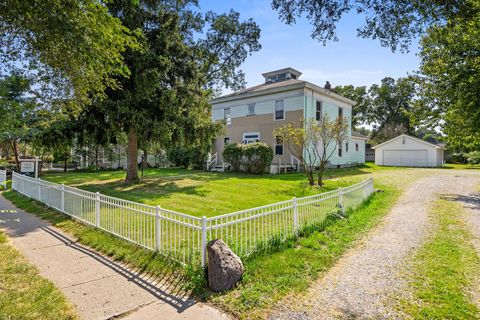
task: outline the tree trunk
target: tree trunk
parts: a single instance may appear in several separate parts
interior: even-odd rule
[[[138,138],[135,129],[131,128],[128,133],[127,157],[127,173],[125,181],[128,182],[134,182],[139,180],[138,173],[138,162],[137,164],[138,156]]]
[[[17,172],[20,172],[20,166],[18,150],[18,144],[16,138],[12,143],[12,152],[13,150],[16,166]]]
[[[95,147],[95,170],[98,171],[98,149],[99,149],[97,144]]]
[[[144,152],[144,153],[142,165],[143,170],[142,169],[142,177],[143,175],[143,171],[145,168],[148,168],[148,152],[145,147]]]
[[[318,178],[317,180],[318,186],[322,187],[323,185],[323,176],[325,169],[326,163],[321,162],[320,165],[318,174]]]
[[[302,164],[304,168],[304,172],[307,177],[310,186],[311,186],[315,185],[314,176],[313,177],[313,172],[312,168],[315,168],[309,165],[302,159]]]
[[[67,172],[67,161],[69,160],[65,159],[64,162],[64,172]]]

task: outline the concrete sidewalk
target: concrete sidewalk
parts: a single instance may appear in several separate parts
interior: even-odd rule
[[[85,246],[75,242],[76,240],[33,215],[16,208],[0,194],[0,227],[10,238],[14,246],[21,251],[26,258],[40,270],[40,274],[54,283],[64,294],[74,306],[82,319],[108,319],[112,318],[129,319],[193,319],[197,320],[210,319],[227,319],[226,315],[207,305],[195,301],[186,296],[175,295],[175,281],[182,281],[173,275],[158,278],[154,278],[141,274],[124,265],[114,261]]]

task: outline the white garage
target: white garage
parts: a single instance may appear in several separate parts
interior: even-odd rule
[[[444,150],[442,146],[437,145],[403,134],[371,148],[375,150],[375,164],[383,166],[397,166],[420,167],[433,167],[442,166],[444,158]]]

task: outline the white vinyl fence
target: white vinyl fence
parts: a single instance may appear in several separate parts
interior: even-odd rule
[[[373,179],[371,178],[348,187],[312,196],[299,198],[209,218],[204,217],[200,218],[161,208],[128,201],[24,176],[13,172],[12,181],[12,188],[25,196],[30,197],[85,223],[91,225],[148,249],[154,250],[181,263],[205,266],[207,241],[219,238],[223,239],[238,256],[245,257],[257,251],[296,235],[302,229],[324,223],[329,217],[358,206],[373,193]]]
[[[1,187],[6,188],[7,175],[7,171],[5,170],[0,170],[0,189]]]

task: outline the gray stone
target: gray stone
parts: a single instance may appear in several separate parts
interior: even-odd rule
[[[236,283],[241,279],[244,271],[243,264],[239,257],[232,251],[224,241],[220,239],[216,239],[209,242],[207,246],[208,258],[208,280],[209,286],[213,291],[218,292],[230,289]]]

